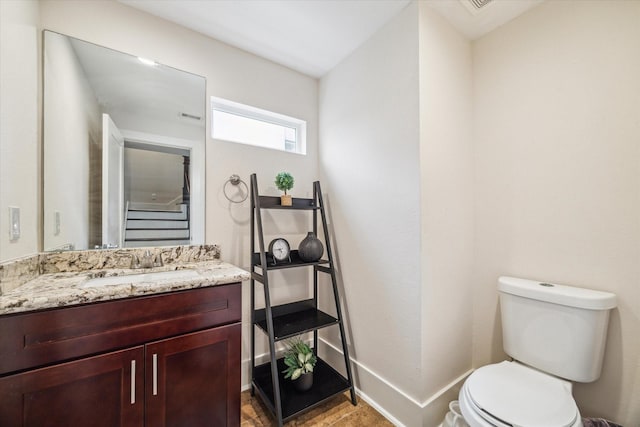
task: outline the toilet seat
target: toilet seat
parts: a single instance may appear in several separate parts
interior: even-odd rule
[[[475,371],[465,382],[460,394],[460,403],[463,414],[471,426],[525,427],[571,427],[581,425],[579,412],[571,393],[571,383],[515,362],[504,362],[485,366]]]

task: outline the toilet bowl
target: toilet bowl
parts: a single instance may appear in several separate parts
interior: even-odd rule
[[[472,427],[583,427],[582,420],[572,393],[572,381],[591,382],[600,378],[610,311],[616,306],[616,296],[611,293],[510,277],[500,277],[498,285],[503,336],[503,349],[514,361],[506,361],[484,366],[474,371],[465,381],[459,394],[459,403],[463,418]]]
[[[459,394],[460,409],[465,420],[471,427],[512,427],[516,426],[537,427],[582,427],[581,416],[571,393],[572,387],[570,382],[557,378],[516,362],[503,361],[499,363],[485,366],[478,369],[466,380]]]

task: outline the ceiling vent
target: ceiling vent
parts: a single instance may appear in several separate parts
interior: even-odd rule
[[[488,5],[494,3],[494,0],[459,0],[463,5],[472,15],[476,15],[488,8]]]

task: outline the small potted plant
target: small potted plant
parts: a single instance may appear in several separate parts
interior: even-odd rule
[[[311,348],[303,341],[299,337],[293,339],[288,342],[284,357],[284,362],[287,368],[281,372],[285,373],[285,379],[291,379],[295,388],[299,391],[305,391],[310,389],[313,383],[313,372],[317,359]]]
[[[276,186],[279,190],[284,191],[284,195],[281,195],[281,206],[292,206],[292,196],[287,194],[287,191],[293,188],[294,183],[294,179],[292,175],[287,172],[282,172],[277,174],[275,181]]]

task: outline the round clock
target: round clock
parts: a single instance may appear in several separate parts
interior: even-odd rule
[[[268,250],[273,257],[275,262],[290,260],[290,246],[288,242],[283,238],[276,238],[270,242]]]

